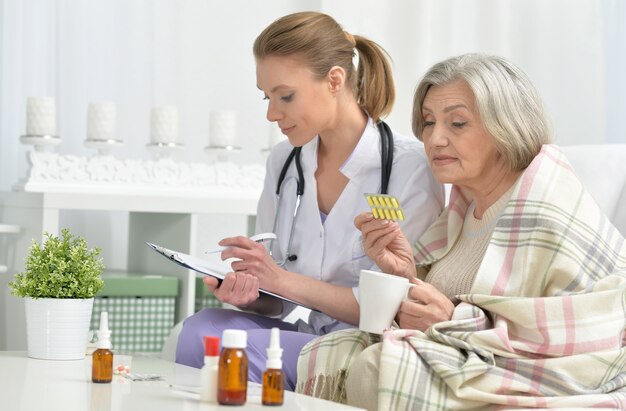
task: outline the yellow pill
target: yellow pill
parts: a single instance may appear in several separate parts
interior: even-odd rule
[[[376,207],[380,207],[380,204],[377,197],[376,196],[372,196],[372,199]]]
[[[390,212],[393,219],[396,220],[398,219],[396,212],[396,210],[392,209],[391,208]]]
[[[399,209],[399,204],[396,198],[395,197],[391,197],[391,201],[393,205],[393,207],[397,209],[398,207]]]
[[[402,221],[403,219],[404,221],[404,217],[403,214],[401,210],[397,210],[398,219]]]
[[[392,204],[389,197],[384,197],[385,204],[388,206],[386,207],[393,208]]]
[[[389,211],[388,209],[384,209],[384,214],[386,218],[387,219],[391,220],[391,216]]]
[[[367,195],[366,198],[368,203],[371,208],[374,204],[371,197],[372,197],[371,195]]]
[[[376,208],[372,208],[372,213],[375,219],[378,219],[379,218],[377,209]]]

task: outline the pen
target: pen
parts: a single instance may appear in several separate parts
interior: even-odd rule
[[[277,239],[277,238],[276,234],[272,233],[262,233],[249,237],[249,239],[259,243],[265,242],[265,241]],[[229,247],[225,247],[221,246],[221,247],[214,249],[206,251],[205,250],[205,254],[210,254],[219,252],[224,251],[224,250]]]

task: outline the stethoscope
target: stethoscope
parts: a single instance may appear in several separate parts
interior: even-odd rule
[[[286,252],[286,256],[283,260],[279,261],[274,258],[272,252],[272,247],[274,239],[270,241],[268,246],[269,254],[279,266],[283,267],[288,262],[292,262],[297,260],[297,255],[291,253],[291,249],[295,224],[304,190],[304,186],[305,182],[300,157],[302,147],[294,147],[286,159],[278,178],[276,190],[276,201],[277,207],[272,232],[276,233],[280,212],[281,192],[281,188],[288,170],[294,157],[297,174],[296,199]],[[377,126],[379,131],[381,144],[381,194],[387,194],[393,160],[394,142],[392,133],[388,125],[382,121],[378,121]]]

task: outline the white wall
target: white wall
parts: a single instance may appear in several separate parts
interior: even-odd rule
[[[57,151],[66,154],[91,155],[93,151],[85,148],[87,104],[92,101],[111,100],[118,104],[118,138],[125,140],[125,147],[115,153],[121,158],[150,158],[145,146],[149,141],[149,113],[152,106],[171,104],[180,108],[180,140],[186,147],[177,158],[194,161],[208,160],[202,149],[208,144],[209,114],[211,110],[231,109],[237,111],[239,143],[246,148],[240,157],[242,161],[263,161],[260,149],[267,144],[268,127],[262,95],[256,88],[252,43],[262,28],[281,15],[301,9],[319,8],[317,1],[272,1],[269,8],[265,2],[235,0],[223,2],[200,0],[175,1],[125,0],[58,1],[50,0],[2,0],[1,7],[2,52],[0,87],[2,109],[0,113],[1,162],[0,189],[7,189],[26,173],[25,147],[19,143],[19,136],[25,132],[26,96],[53,95],[57,100],[58,130],[62,142]]]
[[[210,110],[231,109],[239,114],[238,141],[244,148],[239,161],[263,162],[260,149],[267,144],[268,125],[265,119],[265,103],[255,85],[254,63],[250,47],[257,34],[276,17],[298,10],[322,10],[334,16],[347,30],[374,38],[388,50],[395,63],[398,101],[389,121],[399,131],[410,133],[411,94],[421,74],[434,62],[451,55],[467,52],[497,53],[510,58],[527,71],[542,93],[552,120],[558,144],[626,142],[621,120],[625,113],[626,31],[622,23],[626,17],[626,5],[618,0],[418,0],[414,1],[362,0],[323,1],[303,0],[232,0],[223,2],[200,0],[133,0],[4,0],[0,1],[0,190],[7,190],[27,171],[26,148],[17,138],[25,132],[25,97],[51,94],[57,99],[61,153],[89,155],[93,152],[84,147],[87,105],[90,101],[113,100],[118,104],[118,132],[127,145],[116,153],[121,158],[150,158],[145,146],[149,139],[149,110],[154,105],[173,104],[180,108],[180,139],[186,146],[179,159],[205,162],[208,158],[202,149],[208,144],[208,114]]]
[[[396,128],[410,134],[412,94],[421,75],[434,63],[449,56],[470,52],[496,54],[508,57],[529,74],[542,95],[553,125],[555,142],[564,145],[588,143],[626,142],[626,133],[620,123],[626,112],[626,79],[626,31],[623,22],[626,17],[626,4],[620,1],[570,0],[494,0],[392,1],[384,3],[376,0],[338,2],[330,0],[322,2],[324,10],[335,17],[350,31],[365,34],[379,41],[394,59],[398,96],[398,102],[389,120]]]
[[[266,155],[260,151],[268,145],[269,124],[265,118],[265,103],[256,85],[252,43],[260,31],[273,20],[285,14],[300,10],[319,9],[319,1],[272,1],[270,8],[263,2],[237,0],[225,2],[199,0],[175,1],[93,1],[3,0],[0,8],[2,39],[0,74],[0,190],[8,190],[27,173],[26,151],[32,149],[19,143],[19,136],[25,133],[26,97],[48,95],[56,97],[58,121],[58,133],[62,140],[56,151],[65,154],[89,156],[95,152],[84,147],[87,104],[92,101],[113,100],[118,106],[118,138],[124,140],[126,146],[113,152],[119,158],[151,158],[148,150],[151,107],[165,104],[178,106],[180,117],[180,141],[185,148],[175,155],[176,159],[187,161],[212,161],[203,149],[209,144],[209,112],[215,110],[235,110],[238,117],[237,137],[243,149],[233,160],[263,163]],[[126,264],[128,216],[124,213],[64,212],[60,224],[86,237],[91,245],[101,247],[107,268],[124,269]],[[239,234],[246,221],[234,222],[226,216],[213,216],[204,223],[212,227],[213,239]]]

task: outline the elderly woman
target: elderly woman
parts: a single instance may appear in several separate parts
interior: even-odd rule
[[[362,232],[365,250],[383,272],[407,277],[415,284],[396,315],[397,325],[380,336],[357,331],[340,331],[312,341],[301,352],[298,367],[298,391],[370,409],[465,409],[555,407],[595,407],[626,408],[626,351],[623,340],[626,317],[626,241],[604,215],[576,177],[570,165],[556,146],[549,145],[549,129],[538,94],[525,74],[501,57],[470,54],[444,60],[431,68],[420,83],[414,96],[413,131],[424,144],[433,174],[439,182],[453,184],[448,207],[412,249],[395,222],[375,220],[369,214],[358,215],[354,223]]]

